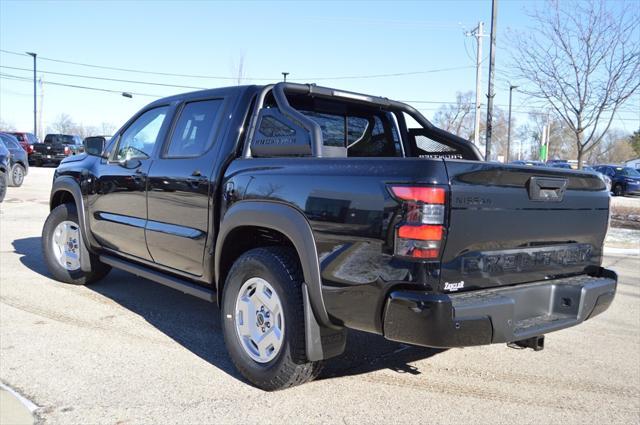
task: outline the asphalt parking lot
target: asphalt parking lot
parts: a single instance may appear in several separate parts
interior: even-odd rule
[[[57,283],[49,277],[41,255],[40,234],[48,209],[48,199],[53,168],[32,168],[22,188],[10,188],[0,210],[0,380],[37,404],[37,419],[45,423],[119,424],[202,423],[405,423],[638,423],[640,419],[640,256],[608,255],[604,264],[620,273],[618,294],[610,310],[581,326],[547,335],[545,351],[515,350],[502,345],[441,351],[407,346],[362,333],[350,333],[347,353],[329,363],[318,381],[285,391],[267,394],[244,383],[226,355],[216,309],[212,305],[124,272],[114,271],[104,280],[90,287],[76,287]]]

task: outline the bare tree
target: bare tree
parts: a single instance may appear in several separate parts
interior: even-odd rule
[[[439,108],[434,117],[434,123],[439,127],[449,132],[464,138],[469,139],[473,137],[473,132],[474,118],[473,113],[475,109],[475,94],[470,91],[465,93],[457,92],[455,103],[445,105]]]
[[[102,122],[101,125],[101,129],[100,131],[101,135],[109,136],[114,134],[117,129],[116,125],[112,123],[108,122]]]
[[[578,163],[581,168],[583,157],[601,141],[612,123],[620,106],[634,94],[640,85],[640,67],[639,18],[636,5],[617,2],[608,3],[603,0],[581,1],[570,1],[548,0],[543,7],[531,14],[534,26],[527,31],[514,34],[512,55],[515,77],[521,80],[521,90],[538,99],[543,99],[549,103],[557,116],[562,119],[570,130],[577,150]]]
[[[63,113],[59,114],[55,121],[51,123],[47,131],[51,133],[69,134],[72,133],[76,126],[76,124],[68,114]]]
[[[603,138],[601,143],[589,152],[588,157],[589,162],[594,164],[603,163],[622,163],[633,158],[635,153],[630,141],[629,135],[619,130],[609,130]]]
[[[0,119],[0,131],[14,131],[16,130],[14,125],[13,124],[2,119]]]
[[[246,77],[245,60],[245,53],[241,51],[237,64],[233,60],[232,67],[232,71],[235,75],[237,85],[241,85],[244,81]]]
[[[463,93],[457,92],[455,102],[441,106],[434,115],[433,121],[436,126],[468,140],[472,140],[474,133],[474,121],[475,99],[474,91]],[[494,107],[493,118],[492,143],[493,151],[496,156],[506,157],[506,153],[508,122],[507,115],[504,110],[498,107]],[[485,140],[486,110],[483,110],[480,124],[480,131],[481,137],[478,147],[482,149],[485,145]],[[515,119],[512,119],[512,125],[515,125]]]
[[[556,117],[552,115],[543,114],[536,112],[529,112],[529,122],[531,126],[533,143],[535,146],[536,158],[539,158],[539,154],[542,141],[542,135],[545,126],[549,126],[548,155],[548,159],[571,159],[577,156],[577,151],[576,146],[573,140],[573,133],[561,118]]]

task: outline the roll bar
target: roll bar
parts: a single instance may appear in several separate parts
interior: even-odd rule
[[[294,121],[298,123],[310,133],[312,153],[313,157],[323,157],[323,141],[322,130],[318,123],[303,114],[291,106],[286,98],[286,94],[299,94],[322,98],[343,99],[351,102],[378,106],[381,110],[405,112],[425,129],[436,134],[447,132],[436,127],[415,108],[404,103],[377,96],[368,95],[309,84],[281,82],[274,85],[268,85],[263,88],[258,96],[243,153],[243,157],[250,158],[251,154],[250,143],[256,131],[258,111],[263,108],[265,99],[269,92],[272,92],[279,111]],[[479,160],[483,157],[473,144],[463,138],[447,133],[461,148],[476,155]]]

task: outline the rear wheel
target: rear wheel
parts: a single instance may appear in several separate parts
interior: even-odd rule
[[[13,187],[17,187],[21,186],[24,180],[25,172],[25,168],[21,164],[15,163],[11,168],[9,175],[9,185]]]
[[[618,184],[616,184],[613,191],[615,196],[623,196],[623,189],[622,185]]]
[[[1,203],[4,199],[6,194],[7,186],[7,177],[5,173],[6,172],[0,171],[0,201]]]
[[[236,367],[245,378],[256,386],[267,391],[278,390],[301,384],[315,378],[321,370],[321,362],[311,362],[306,359],[304,315],[302,296],[302,276],[297,258],[291,249],[280,247],[269,247],[250,250],[241,256],[234,264],[227,278],[223,293],[222,310],[222,319],[225,342],[231,358]]]
[[[82,247],[83,241],[75,204],[68,203],[60,205],[50,212],[44,226],[42,236],[43,253],[47,266],[56,280],[71,284],[82,285],[93,283],[103,278],[110,271],[110,267],[99,261],[98,257],[90,253]],[[83,255],[87,255],[90,266],[90,271],[82,271],[81,266]]]

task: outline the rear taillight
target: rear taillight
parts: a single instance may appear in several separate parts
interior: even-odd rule
[[[69,155],[70,153],[71,152],[69,147],[67,146],[65,146],[64,149],[64,153],[65,155]]]
[[[27,152],[28,153],[30,154],[34,152],[33,145],[28,145]]]
[[[444,224],[446,191],[441,187],[407,186],[394,186],[389,187],[395,198],[403,202],[403,218],[395,230],[395,246],[394,253],[398,256],[420,259],[438,259],[445,234]]]

